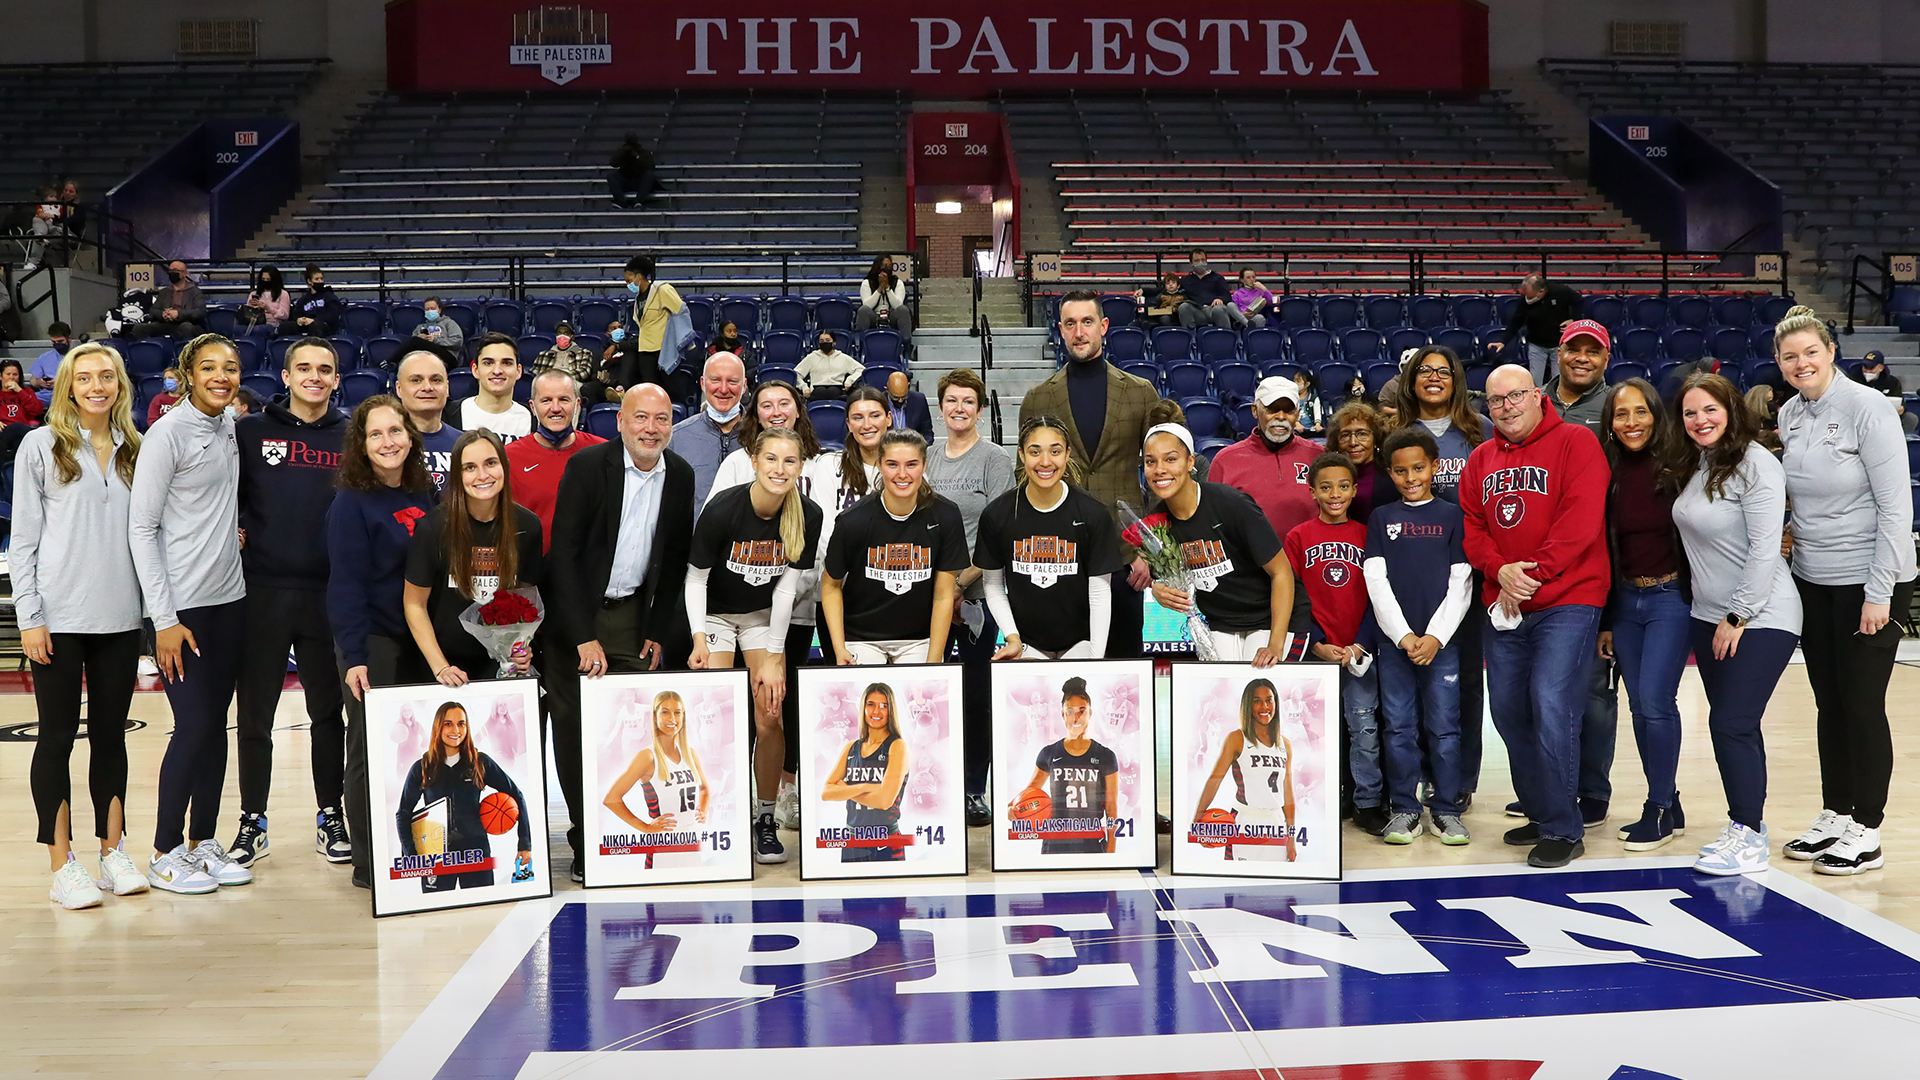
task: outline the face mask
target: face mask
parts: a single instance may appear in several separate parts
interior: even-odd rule
[[[558,448],[573,434],[573,428],[563,428],[557,432],[549,431],[543,424],[535,427],[535,434],[551,447]]]
[[[609,337],[614,342],[620,342],[624,340],[626,335],[624,328],[617,328],[610,331]]]
[[[1197,274],[1207,274],[1209,263],[1205,260],[1198,260],[1191,264],[1193,272]]]
[[[563,334],[556,336],[556,347],[563,350],[567,349],[571,346],[572,338],[568,335]]]
[[[424,314],[425,319],[431,322],[438,321],[441,317],[441,312],[437,309],[429,309]]]
[[[64,356],[68,352],[71,347],[71,341],[57,341],[53,343],[53,347],[58,354]]]
[[[723,413],[718,411],[709,403],[704,403],[703,408],[706,414],[717,423],[728,423],[740,415],[742,406],[737,401],[733,408]]]
[[[168,271],[168,277],[170,282],[177,285],[183,280],[183,276],[180,272]]]
[[[1544,298],[1544,294],[1541,296],[1537,296],[1529,298],[1523,298],[1526,305],[1531,305],[1535,304]]]
[[[177,388],[177,380],[173,378],[165,378],[163,381],[163,387],[166,392],[174,392]]]
[[[627,288],[631,295],[638,295],[641,291],[641,287],[638,283],[632,282],[627,282]]]
[[[835,342],[831,339],[820,341],[819,346],[820,351],[824,353],[831,354],[835,349]]]

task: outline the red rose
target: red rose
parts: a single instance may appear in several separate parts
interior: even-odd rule
[[[538,617],[538,610],[529,600],[515,593],[502,592],[479,609],[480,620],[484,625],[501,626],[528,622]]]

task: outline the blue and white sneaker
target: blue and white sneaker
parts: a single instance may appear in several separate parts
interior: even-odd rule
[[[316,849],[331,863],[346,863],[352,860],[352,845],[340,810],[334,806],[319,810],[316,816]]]
[[[184,895],[199,895],[217,891],[219,883],[207,873],[198,856],[183,844],[150,862],[148,880],[152,888]]]
[[[1703,854],[1693,866],[1696,871],[1717,876],[1729,876],[1759,872],[1769,868],[1770,849],[1766,826],[1756,832],[1738,823],[1730,823],[1727,840],[1708,854]]]
[[[1705,856],[1725,845],[1732,834],[1736,824],[1730,821],[1725,823],[1716,838],[1699,848],[1699,855]]]
[[[240,820],[240,825],[234,841],[228,848],[221,850],[224,856],[244,868],[269,855],[270,850],[267,832],[268,822],[265,814],[252,814],[242,813]]]
[[[251,871],[237,861],[213,839],[204,840],[191,854],[201,863],[205,873],[221,886],[236,886],[249,884],[254,880]]]

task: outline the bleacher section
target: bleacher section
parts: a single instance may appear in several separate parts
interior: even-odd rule
[[[1650,113],[1679,117],[1778,185],[1785,196],[1787,233],[1812,246],[1821,264],[1841,264],[1857,252],[1878,256],[1886,250],[1913,251],[1920,239],[1920,67],[1869,67],[1852,65],[1691,63],[1636,61],[1576,61],[1542,60],[1542,70],[1566,95],[1593,113]]]

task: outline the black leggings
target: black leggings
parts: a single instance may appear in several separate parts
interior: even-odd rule
[[[163,854],[181,845],[188,836],[199,841],[214,837],[228,758],[227,714],[234,697],[245,633],[245,600],[237,600],[224,604],[178,611],[179,620],[193,635],[198,651],[182,647],[183,680],[167,683],[165,688],[174,718],[174,727],[160,770],[156,815],[155,849]]]
[[[347,718],[345,741],[346,749],[343,801],[351,842],[354,883],[369,886],[372,881],[370,795],[368,776],[368,743],[364,702],[347,691],[343,694]],[[375,688],[431,681],[427,666],[412,638],[398,639],[369,634],[366,640],[368,679]],[[336,650],[336,662],[343,680],[348,669],[346,657]]]
[[[993,704],[991,658],[997,648],[998,628],[990,613],[985,618],[980,636],[976,639],[964,623],[954,623],[949,634],[963,666],[963,704],[964,785],[967,796],[985,795],[992,749],[992,718]]]
[[[800,667],[812,665],[811,649],[816,628],[813,624],[789,623],[785,646],[785,659],[787,688],[782,707],[782,724],[785,750],[783,764],[783,772],[797,776],[800,758],[799,751],[798,687]],[[824,620],[819,625],[824,631]]]
[[[324,595],[322,591],[279,588],[250,583],[246,600],[246,628],[237,689],[238,760],[241,809],[245,813],[264,813],[268,807],[273,757],[272,730],[285,679],[288,647],[294,648],[310,726],[311,764],[317,808],[339,808],[344,780],[344,731],[341,675],[336,666]]]
[[[1891,620],[1872,639],[1857,636],[1865,585],[1826,586],[1794,577],[1803,607],[1803,628],[1800,643],[1817,710],[1816,730],[1824,809],[1852,817],[1867,829],[1882,826],[1893,767],[1893,745],[1886,709],[1886,695],[1913,589],[1912,581],[1894,586]]]
[[[108,838],[110,807],[117,798],[124,805],[128,773],[125,726],[135,685],[142,634],[138,628],[116,633],[98,634],[52,633],[50,664],[31,664],[38,718],[38,736],[31,760],[31,787],[38,818],[38,843],[50,845],[63,838],[55,837],[59,809],[70,802],[69,762],[80,719],[83,672],[88,693],[89,790],[94,806],[97,838]]]

